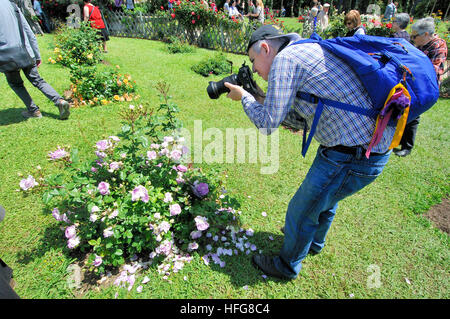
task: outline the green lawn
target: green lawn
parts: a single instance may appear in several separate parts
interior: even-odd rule
[[[441,100],[428,112],[423,114],[413,154],[405,159],[392,156],[382,176],[367,188],[342,202],[327,239],[327,244],[321,254],[307,257],[299,277],[291,282],[265,279],[251,265],[250,256],[228,257],[225,269],[213,264],[206,266],[198,255],[180,273],[172,275],[170,282],[162,279],[155,269],[139,276],[131,292],[111,285],[103,285],[98,289],[93,286],[87,292],[69,289],[67,266],[76,260],[65,252],[62,233],[51,215],[45,209],[38,193],[24,197],[18,191],[20,178],[17,173],[27,174],[37,164],[47,171],[55,171],[54,166],[46,160],[47,152],[59,146],[70,145],[78,148],[82,157],[91,157],[93,144],[104,136],[117,133],[121,126],[118,111],[129,104],[114,103],[100,107],[85,107],[73,109],[69,121],[57,121],[57,109],[26,81],[26,85],[44,115],[42,119],[23,120],[20,113],[24,106],[7,85],[4,76],[0,75],[0,88],[3,101],[0,106],[0,202],[7,210],[6,219],[0,225],[0,257],[14,269],[17,293],[23,298],[114,298],[116,291],[119,298],[404,298],[449,298],[450,243],[448,235],[433,227],[421,214],[450,193],[449,178],[449,100]],[[253,128],[240,104],[224,97],[211,101],[205,91],[210,79],[201,77],[190,70],[191,65],[205,57],[213,55],[214,51],[198,49],[193,53],[178,55],[167,54],[164,43],[147,40],[112,38],[108,45],[107,63],[120,65],[121,71],[130,73],[137,82],[142,100],[158,106],[160,101],[154,86],[160,79],[170,83],[173,99],[180,108],[180,118],[188,129],[193,130],[195,120],[202,120],[203,129],[217,128],[224,132],[228,128]],[[314,141],[305,159],[301,157],[301,137],[281,129],[280,136],[280,168],[274,175],[260,175],[261,164],[201,164],[206,169],[216,168],[227,174],[227,190],[240,200],[244,227],[254,229],[256,245],[266,253],[277,252],[282,242],[281,228],[288,202],[304,178],[313,159],[318,144]],[[51,36],[38,37],[44,63],[40,69],[41,75],[59,92],[67,90],[70,84],[67,70],[46,62],[51,53]],[[227,54],[236,66],[249,59],[245,56]],[[135,290],[146,274],[150,279],[140,294]],[[380,280],[372,283],[378,274]],[[267,218],[260,214],[267,211]],[[264,87],[264,82],[257,80]]]

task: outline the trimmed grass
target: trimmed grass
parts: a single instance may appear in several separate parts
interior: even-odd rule
[[[47,173],[56,169],[46,160],[47,152],[63,145],[79,148],[81,158],[92,158],[93,144],[104,136],[117,133],[121,126],[117,112],[128,103],[116,103],[100,107],[85,107],[73,109],[69,121],[57,121],[58,109],[26,81],[26,86],[43,113],[44,118],[25,121],[21,118],[22,103],[8,87],[4,77],[0,75],[0,88],[3,102],[0,106],[0,202],[6,209],[7,215],[0,227],[0,257],[14,269],[17,293],[23,298],[113,298],[117,291],[119,298],[378,298],[449,298],[450,243],[448,235],[433,227],[421,214],[450,193],[449,180],[449,100],[441,100],[429,111],[423,115],[413,153],[407,158],[392,156],[381,177],[364,190],[341,202],[337,215],[328,235],[326,247],[320,255],[306,257],[299,278],[289,282],[262,278],[261,273],[253,268],[249,256],[227,257],[225,269],[213,264],[205,266],[199,255],[179,273],[172,275],[169,282],[162,279],[153,268],[149,272],[150,281],[139,294],[136,290],[145,274],[138,276],[132,292],[112,286],[93,288],[81,294],[69,288],[67,266],[76,261],[64,247],[63,234],[41,201],[39,193],[24,196],[16,191],[19,187],[19,172],[26,174],[39,164]],[[181,109],[179,117],[192,133],[195,120],[202,120],[202,129],[217,128],[224,133],[227,128],[254,128],[239,104],[224,97],[214,100],[207,98],[206,89],[209,80],[217,81],[223,77],[204,78],[190,70],[191,65],[216,52],[198,48],[194,53],[173,55],[168,54],[163,43],[147,40],[112,38],[108,45],[107,63],[121,66],[121,71],[131,74],[137,82],[140,99],[158,107],[160,101],[154,86],[160,79],[170,83],[173,100]],[[313,142],[305,159],[301,157],[301,137],[280,129],[280,167],[274,175],[260,175],[261,163],[201,164],[205,169],[217,169],[227,175],[227,190],[240,200],[243,226],[256,232],[253,240],[264,253],[277,252],[283,241],[279,229],[283,224],[287,204],[304,178],[314,158],[317,143]],[[41,74],[59,93],[69,88],[68,70],[45,62],[51,54],[51,36],[46,35],[38,38],[44,63],[39,70]],[[237,68],[245,60],[249,64],[247,56],[227,54]],[[258,82],[263,88],[267,85],[258,78]],[[379,271],[379,282],[373,280]],[[267,211],[267,218],[260,214]]]

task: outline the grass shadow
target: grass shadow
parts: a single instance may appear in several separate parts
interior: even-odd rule
[[[225,261],[226,263],[225,267],[221,267],[210,260],[210,267],[214,270],[225,274],[230,277],[230,281],[235,287],[239,288],[245,286],[253,286],[260,282],[266,282],[271,281],[284,283],[290,281],[268,276],[264,276],[263,272],[252,264],[252,255],[259,254],[259,250],[262,250],[262,254],[273,256],[276,256],[281,248],[284,236],[281,234],[276,234],[268,232],[256,232],[248,240],[259,248],[247,254],[245,249],[244,252],[239,251],[238,255],[229,256],[224,257],[220,256],[221,260]]]
[[[63,249],[67,243],[61,235],[61,231],[58,226],[53,226],[45,229],[39,244],[31,250],[22,250],[17,252],[17,262],[23,265],[27,265],[37,258],[43,257],[47,252],[53,249]]]
[[[6,126],[11,124],[15,124],[29,120],[22,116],[21,112],[25,110],[24,108],[7,108],[9,109],[0,110],[0,126]],[[59,115],[51,113],[41,111],[42,115],[45,117],[49,117],[55,119],[59,119]]]

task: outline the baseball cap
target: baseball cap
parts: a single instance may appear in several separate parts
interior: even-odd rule
[[[326,3],[322,6],[326,7],[330,7],[330,4],[328,3]]]
[[[296,33],[292,33],[284,34],[280,28],[278,26],[274,25],[263,25],[253,32],[248,45],[247,51],[247,53],[252,46],[252,45],[261,40],[265,40],[272,39],[281,38],[285,37],[287,40],[292,41],[300,40],[302,38]]]

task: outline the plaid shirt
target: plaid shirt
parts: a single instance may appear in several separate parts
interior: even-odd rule
[[[245,112],[256,127],[269,129],[269,134],[279,126],[293,106],[306,121],[309,128],[311,126],[317,104],[310,103],[297,98],[296,93],[300,91],[364,108],[371,108],[371,102],[367,92],[357,75],[353,71],[345,62],[331,53],[321,48],[319,44],[305,43],[306,44],[292,45],[287,47],[274,58],[269,75],[267,94],[263,105],[257,102],[251,94],[245,93],[241,100]],[[351,146],[361,145],[367,147],[372,137],[375,127],[375,119],[355,113],[338,109],[325,105],[314,136],[320,144],[329,147],[338,145]],[[396,127],[387,126],[380,143],[372,149],[372,152],[383,152],[388,151]]]
[[[435,68],[439,84],[440,84],[442,80],[442,76],[444,72],[444,65],[447,58],[447,52],[448,54],[446,42],[444,40],[437,37],[435,37],[425,45],[418,48],[422,51],[429,57]]]

